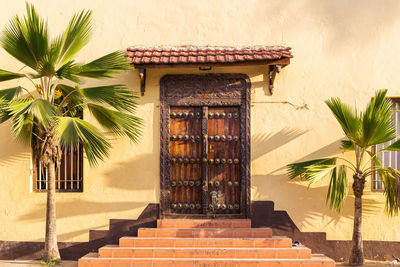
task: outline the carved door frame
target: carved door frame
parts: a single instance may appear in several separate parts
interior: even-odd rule
[[[240,107],[240,145],[241,199],[241,214],[215,214],[212,218],[250,218],[251,214],[250,207],[250,102],[250,95],[251,83],[249,77],[244,74],[185,74],[181,75],[166,75],[161,78],[160,83],[160,218],[210,218],[207,214],[194,215],[168,214],[170,204],[169,199],[170,153],[170,140],[169,136],[170,116],[170,106],[236,106]]]

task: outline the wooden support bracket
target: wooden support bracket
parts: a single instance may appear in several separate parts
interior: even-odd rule
[[[140,68],[139,70],[140,86],[141,92],[141,96],[144,96],[145,92],[146,75],[146,69],[144,68]]]
[[[274,89],[274,82],[276,74],[277,73],[279,73],[281,71],[282,65],[278,65],[280,64],[276,65],[269,65],[269,91],[272,96]]]

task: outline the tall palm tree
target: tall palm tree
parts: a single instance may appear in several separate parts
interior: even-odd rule
[[[122,51],[113,52],[86,64],[77,63],[74,58],[81,49],[89,42],[92,31],[91,11],[83,11],[73,16],[64,32],[51,40],[48,34],[47,21],[40,19],[33,5],[27,4],[27,15],[22,18],[14,16],[1,34],[0,45],[12,56],[24,64],[24,72],[13,72],[0,69],[0,81],[24,78],[30,81],[31,89],[21,86],[0,90],[0,123],[10,120],[12,132],[17,139],[32,147],[40,162],[47,170],[48,176],[45,248],[44,260],[61,259],[57,246],[55,189],[56,170],[62,160],[62,151],[72,151],[78,144],[82,144],[88,161],[92,166],[107,156],[111,147],[107,137],[111,134],[119,136],[126,136],[135,143],[141,135],[142,120],[133,114],[137,105],[137,95],[124,85],[118,84],[84,88],[80,86],[82,77],[100,79],[110,78],[120,71],[130,69],[130,65]],[[99,128],[78,116],[82,112],[88,110],[100,126]]]
[[[352,187],[355,198],[354,219],[351,254],[348,262],[352,265],[360,265],[364,263],[362,236],[362,198],[366,178],[377,173],[382,179],[385,187],[384,192],[386,199],[386,212],[391,215],[397,215],[399,211],[400,197],[400,188],[399,171],[390,167],[383,167],[379,159],[379,154],[385,151],[400,151],[400,140],[395,141],[396,136],[396,130],[394,122],[392,103],[386,96],[387,90],[380,90],[375,93],[375,97],[371,100],[364,111],[360,112],[341,102],[340,98],[330,98],[326,103],[339,123],[346,137],[342,142],[342,149],[355,151],[353,161],[340,157],[324,158],[304,162],[288,164],[288,173],[290,180],[299,177],[307,181],[310,185],[329,175],[330,181],[326,201],[330,203],[330,208],[340,212],[348,193],[349,178],[346,172],[351,171],[353,179]],[[378,151],[373,151],[374,145],[383,144],[394,140],[394,142]]]

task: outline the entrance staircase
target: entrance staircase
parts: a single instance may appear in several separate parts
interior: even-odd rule
[[[78,267],[161,267],[174,266],[179,267],[216,266],[283,267],[335,267],[335,261],[323,255],[312,254],[310,249],[302,246],[298,247],[292,247],[292,240],[286,237],[272,236],[271,228],[251,228],[251,220],[244,219],[238,220],[204,220],[166,219],[157,221],[157,228],[139,228],[137,237],[122,237],[118,245],[108,245],[99,249],[98,253],[90,253],[78,260]]]

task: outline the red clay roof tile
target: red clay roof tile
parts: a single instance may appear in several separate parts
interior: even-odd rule
[[[290,51],[291,47],[272,47],[266,46],[244,47],[213,47],[207,46],[205,47],[185,46],[179,47],[131,47],[127,49],[126,57],[130,59],[133,64],[159,64],[212,63],[231,63],[247,61],[276,60],[293,57]]]

